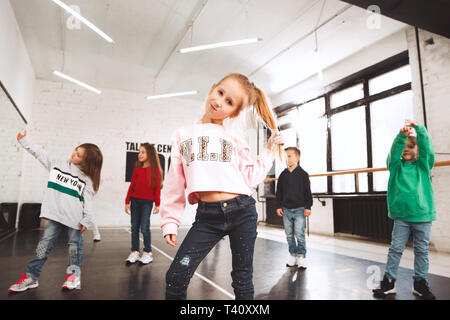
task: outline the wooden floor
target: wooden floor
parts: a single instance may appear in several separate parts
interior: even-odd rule
[[[0,242],[0,300],[163,300],[165,295],[165,274],[177,249],[165,244],[158,228],[152,229],[153,263],[143,266],[136,264],[128,266],[124,263],[130,251],[131,237],[129,228],[101,229],[101,241],[93,243],[91,231],[85,232],[84,245],[84,260],[82,268],[82,290],[62,291],[61,286],[64,280],[65,270],[68,260],[65,234],[60,237],[43,268],[38,288],[19,293],[10,294],[7,287],[19,280],[34,252],[43,230],[20,231]],[[254,272],[255,300],[376,300],[372,295],[370,285],[377,269],[383,275],[384,263],[308,248],[308,269],[286,268],[287,252],[287,244],[282,242],[258,238],[255,245]],[[229,300],[235,298],[231,284],[231,256],[227,237],[214,248],[200,265],[188,289],[188,300]],[[400,267],[396,286],[397,294],[391,299],[404,300],[418,299],[412,294],[412,270]],[[438,299],[450,299],[450,277],[429,274],[429,284]],[[179,241],[185,236],[187,229],[180,229]]]

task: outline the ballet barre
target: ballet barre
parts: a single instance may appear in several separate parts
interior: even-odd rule
[[[354,174],[355,182],[355,192],[359,192],[359,183],[358,174],[361,173],[378,172],[382,171],[386,171],[389,169],[385,168],[366,168],[368,169],[350,170],[344,171],[324,172],[326,173],[312,174],[308,176],[311,177],[331,176],[349,174]],[[450,166],[450,161],[441,161],[439,162],[435,162],[434,167]],[[266,182],[276,181],[279,179],[277,178],[267,178],[263,181]],[[307,223],[306,228],[308,237],[309,235],[309,218],[308,216],[306,220]]]
[[[366,169],[351,170],[343,171],[338,171],[328,172],[316,174],[310,174],[309,177],[331,176],[338,175],[351,174],[355,174],[355,176],[360,173],[376,172],[381,171],[386,171],[389,169],[385,168],[368,168]],[[434,167],[449,166],[450,166],[450,161],[442,161],[438,162],[435,162]],[[276,181],[279,179],[277,178],[267,178],[263,181],[265,182]]]

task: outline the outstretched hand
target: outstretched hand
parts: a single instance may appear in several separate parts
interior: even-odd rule
[[[176,234],[168,234],[164,237],[165,239],[167,244],[168,244],[174,247],[178,244],[178,241],[176,239]]]
[[[408,119],[405,120],[405,125],[409,126],[409,127],[413,126],[417,126],[418,124],[418,123]]]
[[[411,121],[413,120],[405,119],[405,125],[399,131],[408,136],[410,135],[413,129],[413,126],[417,126],[418,125],[417,122]]]
[[[409,136],[410,135],[412,131],[412,127],[406,126],[406,125],[400,129],[400,133],[401,132],[407,136]]]
[[[23,134],[20,133],[20,131],[17,135],[17,140],[20,140],[26,136],[27,132],[25,129]]]

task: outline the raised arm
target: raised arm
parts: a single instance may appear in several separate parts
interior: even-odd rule
[[[389,171],[394,168],[400,165],[401,161],[401,157],[408,137],[407,132],[406,132],[403,127],[402,129],[397,135],[394,140],[387,158],[387,167]]]
[[[419,151],[418,164],[426,170],[429,171],[433,168],[435,160],[435,155],[434,146],[429,136],[425,127],[419,124],[413,125],[417,135],[417,143]]]
[[[241,141],[237,141],[237,145],[238,165],[239,169],[243,175],[245,180],[250,187],[254,188],[260,183],[264,180],[272,166],[275,157],[272,151],[272,147],[284,144],[284,140],[281,134],[278,133],[271,136],[268,142],[267,146],[264,150],[262,154],[257,157],[256,161],[253,160],[250,154],[250,150],[248,145]]]
[[[239,146],[238,153],[238,165],[239,169],[248,185],[252,188],[254,188],[265,179],[266,176],[272,166],[274,158],[272,151],[265,150],[263,154],[257,157],[256,161],[252,159],[250,154],[250,150],[248,146]]]
[[[18,141],[20,145],[32,155],[49,171],[51,170],[52,166],[53,160],[49,157],[47,153],[41,146],[33,144],[29,141],[26,130],[25,129],[24,134],[18,133],[17,138]]]

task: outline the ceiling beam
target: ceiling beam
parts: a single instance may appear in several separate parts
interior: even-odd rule
[[[208,0],[203,0],[200,6],[200,7],[194,14],[187,26],[186,26],[184,31],[182,35],[176,42],[172,49],[157,72],[154,77],[153,85],[155,88],[156,81],[162,71],[166,65],[173,54],[177,49],[182,40],[184,39],[186,35],[193,26],[195,22],[205,7],[208,2]]]
[[[303,35],[287,46],[280,51],[253,71],[247,76],[251,77],[252,76],[269,64],[284,53],[292,48],[297,45],[312,34],[313,34],[318,30],[352,7],[351,5],[348,5],[341,9],[332,16],[318,25],[307,33]]]

